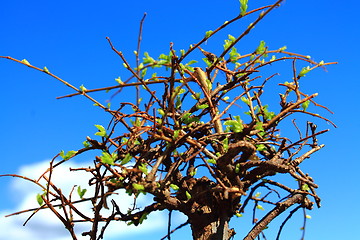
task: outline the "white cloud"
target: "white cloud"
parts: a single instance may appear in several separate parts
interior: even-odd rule
[[[22,210],[37,207],[36,197],[37,193],[41,193],[41,189],[32,183],[27,182],[22,179],[14,178],[11,184],[12,194],[16,194],[17,205],[15,209],[8,209],[0,212],[0,240],[18,239],[37,240],[44,239],[61,240],[70,239],[70,235],[61,223],[50,210],[44,210],[35,214],[25,227],[22,225],[31,213],[27,213],[5,218],[4,216],[11,213]],[[129,236],[133,234],[138,235],[153,232],[160,229],[166,234],[165,230],[167,225],[167,212],[156,212],[151,214],[145,222],[140,226],[126,226],[126,224],[121,222],[115,222],[110,224],[106,232],[105,239],[121,236]],[[52,178],[52,182],[60,187],[63,193],[67,196],[74,185],[79,185],[83,188],[89,189],[85,196],[91,196],[91,190],[88,185],[89,174],[83,171],[71,172],[69,170],[70,165],[66,163],[55,169]],[[21,167],[18,174],[26,176],[33,179],[37,179],[49,166],[48,160],[43,162]],[[125,212],[131,205],[134,199],[126,194],[120,194],[113,199],[119,204],[120,209]],[[141,196],[137,202],[139,206],[144,206],[146,202],[151,201],[152,196]],[[89,224],[77,224],[76,228],[79,233],[90,230]],[[91,205],[83,205],[78,207],[91,217]],[[185,217],[177,213],[174,226],[185,221]],[[73,168],[85,166],[76,166],[73,161],[70,166]],[[80,240],[89,238],[82,237],[78,233],[78,239]],[[76,192],[73,196],[73,200],[78,198]]]

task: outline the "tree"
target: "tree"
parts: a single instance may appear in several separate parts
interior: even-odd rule
[[[247,0],[241,0],[240,15],[223,24],[215,30],[206,32],[203,39],[186,50],[176,51],[171,43],[169,54],[162,54],[154,60],[147,51],[140,62],[140,48],[135,53],[135,66],[107,39],[114,52],[122,59],[124,66],[130,73],[129,79],[123,83],[119,77],[117,85],[88,91],[84,86],[76,87],[53,74],[46,68],[39,68],[30,64],[27,60],[19,60],[9,57],[4,57],[48,74],[73,89],[75,93],[66,97],[81,95],[89,99],[113,118],[107,127],[96,125],[96,137],[87,137],[83,149],[59,153],[50,163],[50,167],[41,177],[45,183],[19,176],[40,186],[45,192],[38,195],[39,210],[47,208],[54,212],[68,230],[73,239],[78,239],[73,225],[91,221],[93,227],[83,234],[93,239],[102,239],[107,226],[114,221],[122,221],[139,226],[151,212],[164,210],[179,211],[187,216],[193,233],[193,239],[229,239],[235,235],[235,230],[229,228],[229,220],[244,213],[249,204],[254,203],[253,218],[254,226],[244,239],[254,239],[280,214],[292,208],[284,223],[297,211],[303,209],[311,210],[315,202],[320,207],[320,199],[314,190],[318,187],[311,177],[301,171],[300,164],[325,145],[318,145],[317,136],[329,130],[318,131],[315,123],[307,121],[301,126],[294,121],[289,124],[290,117],[296,113],[332,122],[308,110],[309,104],[326,109],[314,101],[317,94],[308,95],[301,91],[299,82],[308,72],[333,63],[316,62],[307,56],[286,51],[286,47],[270,51],[263,40],[251,53],[240,55],[235,46],[245,36],[266,16],[283,1],[278,1],[271,5],[247,11]],[[72,193],[63,193],[51,180],[51,176],[58,166],[78,155],[92,150],[96,152],[93,166],[74,169],[91,173],[90,188],[94,189],[92,196],[85,198],[85,188],[77,187],[81,200],[71,200]],[[204,43],[226,27],[249,16],[259,14],[238,38],[231,35],[225,40],[222,51],[218,55],[205,50]],[[276,73],[268,73],[276,65],[284,61],[292,62],[293,77],[287,82],[280,82],[280,100],[278,106],[271,106],[263,102],[275,91],[267,85],[276,81]],[[134,87],[137,92],[135,102],[124,101],[114,108],[99,101],[90,96],[91,92],[129,89]],[[138,209],[135,201],[133,209],[124,211],[120,203],[113,200],[112,195],[125,192],[136,198],[142,194],[151,194],[155,199],[144,208]],[[91,203],[93,211],[92,217],[80,211],[77,205],[84,202]],[[264,217],[256,219],[255,214],[258,209],[263,209],[264,204],[272,207]],[[191,57],[199,50],[204,56],[205,68]],[[277,177],[280,173],[296,180],[297,185],[282,181]],[[290,128],[292,124],[298,135],[291,134],[287,135],[281,130]],[[104,209],[113,209],[110,215],[104,215]],[[305,66],[297,71],[298,62]],[[259,190],[267,192],[260,195]]]

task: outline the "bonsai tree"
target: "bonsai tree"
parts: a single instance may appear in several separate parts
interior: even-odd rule
[[[188,220],[182,225],[166,234],[168,239],[173,231],[187,224],[191,227],[193,239],[229,239],[235,235],[235,230],[228,225],[231,218],[243,216],[251,205],[253,227],[243,239],[248,240],[257,238],[276,217],[287,211],[287,216],[279,228],[278,239],[285,224],[295,212],[305,209],[312,210],[314,203],[320,208],[320,199],[315,190],[318,186],[309,175],[300,169],[300,163],[325,146],[317,142],[317,137],[329,130],[318,130],[316,124],[307,120],[311,118],[332,123],[327,119],[308,110],[309,105],[329,110],[315,101],[316,93],[310,94],[302,92],[299,81],[310,71],[334,63],[316,62],[308,56],[287,51],[285,46],[278,49],[270,49],[263,40],[248,54],[240,53],[236,46],[251,30],[283,1],[279,0],[273,4],[248,11],[247,0],[240,0],[240,12],[238,16],[224,23],[216,29],[207,31],[199,42],[190,45],[188,49],[175,50],[175,44],[171,43],[169,53],[154,58],[147,52],[135,51],[135,61],[129,61],[108,37],[107,41],[114,52],[120,57],[129,74],[124,82],[118,77],[116,85],[90,90],[84,86],[76,87],[44,68],[34,66],[28,61],[1,56],[47,74],[73,89],[75,93],[63,97],[82,95],[113,118],[107,126],[97,125],[95,136],[87,137],[81,149],[58,153],[38,180],[32,180],[25,176],[9,175],[22,178],[40,186],[44,192],[37,196],[40,207],[26,211],[35,213],[44,209],[50,209],[64,225],[74,240],[78,238],[73,226],[86,222],[91,223],[91,228],[81,234],[94,240],[103,238],[109,224],[115,221],[121,221],[139,226],[152,212],[165,210],[178,211],[186,215]],[[70,170],[90,172],[89,187],[77,187],[79,198],[71,197],[76,191],[65,193],[51,179],[53,173],[65,162],[71,163],[72,158],[89,151],[94,151],[93,165]],[[205,42],[212,40],[214,35],[250,15],[256,16],[254,21],[238,36],[228,35],[223,44],[223,51],[216,53],[206,48]],[[123,101],[110,104],[104,104],[92,97],[90,93],[111,90]],[[277,72],[272,72],[276,65],[285,61],[291,62],[293,76],[287,79],[279,78]],[[125,210],[121,203],[113,199],[114,194],[127,194],[135,197],[134,207]],[[136,198],[143,194],[153,195],[152,201],[142,208],[137,207]],[[82,212],[77,206],[86,202],[91,203],[92,215]],[[120,95],[133,87],[137,95],[132,101]],[[304,122],[299,124],[293,120],[293,115],[304,115]],[[261,219],[256,217],[258,210],[264,209],[265,204],[268,211]],[[84,195],[88,188],[92,188],[92,195]],[[288,180],[276,177],[284,174]],[[141,27],[140,29],[139,46],[141,42]],[[201,53],[202,57],[195,59]]]

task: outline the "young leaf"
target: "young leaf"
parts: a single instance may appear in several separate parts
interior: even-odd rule
[[[139,220],[139,224],[142,224],[145,219],[146,221],[148,214],[149,213],[144,212],[146,213],[143,213]]]
[[[90,143],[86,140],[82,143],[85,148],[86,148],[90,147]]]
[[[196,95],[191,95],[192,98],[196,100],[199,100],[201,96],[201,92],[197,93],[194,94]]]
[[[191,195],[187,190],[186,193],[187,200],[190,200],[192,196]]]
[[[215,159],[208,159],[207,162],[209,163],[216,164],[217,163]]]
[[[42,206],[44,202],[43,198],[41,197],[44,195],[40,194],[37,194],[36,199],[39,205]]]
[[[156,110],[158,111],[158,113],[162,116],[166,115],[165,114],[164,110],[160,108]]]
[[[178,186],[174,184],[170,184],[170,186],[172,189],[176,191],[180,189],[179,188]]]
[[[235,120],[228,120],[224,122],[224,125],[228,126],[227,129],[229,131],[236,132],[234,133],[242,132],[243,128],[242,119],[241,121],[240,116],[234,116]]]
[[[144,52],[143,64],[152,64],[156,62],[153,58],[149,56],[148,52]]]
[[[265,210],[264,209],[261,205],[257,204],[256,208],[261,210]]]
[[[114,163],[117,157],[117,154],[113,153],[115,154],[110,154],[107,152],[102,152],[102,156],[100,156],[101,162],[105,164],[114,165]]]
[[[145,187],[143,185],[135,183],[132,183],[133,188],[136,190],[140,191],[144,191],[145,189]]]
[[[143,163],[138,167],[140,171],[141,170],[146,176],[148,173],[147,164],[145,163]]]
[[[309,187],[306,183],[302,185],[301,188],[303,191],[308,191],[311,189]]]
[[[188,174],[193,177],[194,176],[196,175],[197,171],[197,169],[195,168]]]
[[[79,87],[82,92],[85,92],[87,90],[84,86],[83,84]]]
[[[281,53],[281,51],[285,51],[287,48],[287,46],[284,46],[278,49]]]
[[[81,189],[80,185],[79,187],[78,185],[77,192],[78,194],[81,199],[83,199],[84,194],[86,193],[87,189]]]
[[[301,77],[305,76],[305,75],[312,69],[308,66],[303,68],[302,69],[299,74],[298,76]]]
[[[116,78],[115,77],[115,81],[119,84],[123,84],[123,82],[120,77]]]
[[[123,158],[120,164],[123,165],[129,162],[132,158],[133,157],[129,154],[131,153],[127,153],[124,158],[124,160]]]
[[[239,173],[240,171],[240,163],[237,163],[235,166],[235,173]]]
[[[306,101],[304,103],[303,102],[301,106],[305,112],[309,106],[310,102],[310,100],[308,100]]]
[[[99,131],[95,133],[95,135],[103,137],[106,137],[107,136],[106,129],[101,125],[95,125],[95,126],[98,130]]]
[[[258,144],[260,145],[256,145],[256,150],[258,151],[262,151],[267,150],[267,147],[263,144]]]
[[[256,50],[256,54],[260,54],[264,53],[266,49],[265,46],[265,41],[260,41],[260,43]]]
[[[22,62],[28,65],[32,65],[25,59],[24,59],[20,62]]]
[[[229,147],[229,138],[224,138],[224,140],[222,142],[223,148],[225,152],[227,152]]]
[[[214,31],[210,30],[206,32],[205,37],[207,38],[211,37],[210,36],[213,32]]]
[[[60,156],[64,159],[62,160],[67,160],[74,156],[78,151],[73,150],[69,151],[65,154],[64,150],[63,149],[60,153]]]
[[[49,74],[50,72],[46,66],[43,68],[44,72]]]
[[[200,104],[202,105],[197,105],[196,108],[199,109],[204,109],[209,107],[209,105],[207,104]]]
[[[246,13],[246,11],[248,7],[247,2],[248,4],[248,0],[240,0],[240,8],[241,14],[243,17]]]

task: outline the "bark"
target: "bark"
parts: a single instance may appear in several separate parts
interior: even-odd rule
[[[193,238],[195,240],[229,240],[235,233],[234,229],[229,229],[228,221],[231,219],[227,216],[217,217],[205,213],[200,216],[194,218],[190,220]]]

